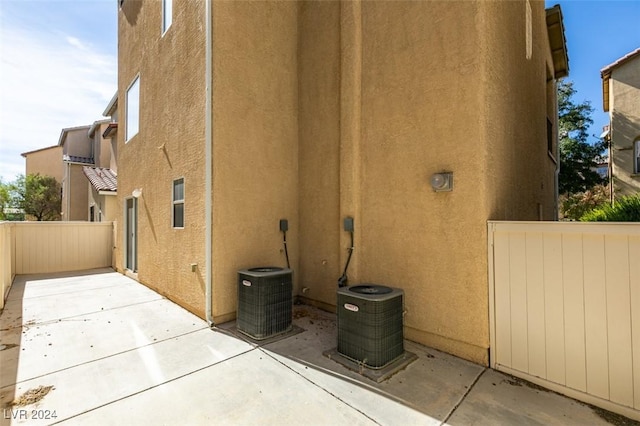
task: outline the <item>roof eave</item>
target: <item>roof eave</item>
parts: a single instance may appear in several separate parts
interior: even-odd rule
[[[546,18],[548,35],[554,69],[554,78],[558,79],[569,76],[569,62],[562,11],[559,4],[552,7],[547,9],[546,10]]]

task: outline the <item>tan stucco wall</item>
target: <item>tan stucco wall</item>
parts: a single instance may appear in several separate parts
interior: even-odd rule
[[[111,138],[106,139],[102,137],[102,135],[110,122],[102,122],[97,127],[92,139],[93,149],[94,163],[97,167],[110,168],[112,161],[111,159],[112,155]]]
[[[350,283],[375,282],[405,289],[406,337],[486,365],[489,341],[486,223],[487,219],[533,219],[553,217],[553,162],[547,152],[546,138],[548,45],[543,2],[532,2],[532,58],[525,58],[525,2],[214,2],[213,181],[213,321],[220,322],[235,317],[238,268],[285,264],[278,219],[289,219],[288,247],[295,279],[294,292],[329,309],[335,305],[336,286],[347,256],[348,234],[341,229],[344,216],[355,217],[355,250],[349,272]],[[160,39],[160,6],[154,2],[126,2],[120,15],[119,93],[123,94],[137,73],[141,73],[141,131],[127,144],[118,136],[119,194],[119,229],[123,230],[124,201],[134,188],[143,188],[139,212],[139,279],[202,316],[204,304],[204,74],[203,5],[185,0],[175,2],[173,27]],[[185,176],[187,225],[185,230],[170,229],[171,181]],[[428,183],[432,172],[453,171],[454,191],[435,194]],[[201,266],[194,275],[187,266],[194,261]],[[116,258],[120,271],[124,254],[120,248]],[[120,127],[127,113],[121,108]]]
[[[282,236],[279,230],[279,219],[289,219],[288,246],[292,268],[296,270],[299,248],[297,242],[299,229],[297,203],[298,159],[298,84],[297,67],[298,3],[292,2],[215,2],[213,7],[215,48],[214,57],[214,71],[213,200],[213,310],[214,320],[233,318],[236,309],[237,269],[268,265],[285,266],[287,261],[282,253]]]
[[[25,167],[26,175],[33,174],[39,174],[43,176],[49,176],[54,177],[57,181],[61,183],[63,179],[64,173],[62,158],[62,147],[58,146],[54,146],[41,150],[33,152],[27,154],[25,160]]]
[[[89,198],[87,189],[88,183],[86,176],[83,172],[83,168],[84,164],[72,163],[65,163],[64,167],[66,170],[63,186],[62,209],[62,221],[88,221],[88,202]]]
[[[88,183],[88,198],[89,208],[93,205],[95,208],[95,221],[110,222],[117,220],[118,212],[118,200],[117,195],[100,195],[90,183]]]
[[[498,220],[538,220],[540,207],[544,220],[554,220],[554,171],[556,164],[547,152],[546,123],[547,116],[554,122],[554,134],[557,130],[555,90],[550,91],[553,99],[547,99],[546,80],[547,70],[553,75],[552,60],[548,47],[548,40],[543,2],[531,1],[533,48],[531,60],[526,58],[525,45],[525,16],[526,2],[484,2],[485,25],[482,29],[485,61],[484,94],[487,113],[482,115],[486,138],[485,166],[482,172],[487,177],[488,218]]]
[[[88,133],[90,126],[83,126],[81,127],[65,129],[66,135],[63,144],[63,153],[66,155],[91,158],[92,144],[89,138]]]
[[[613,149],[614,196],[618,198],[622,196],[640,193],[640,174],[634,174],[634,155],[633,142],[640,139],[640,57],[636,57],[612,70],[609,87],[610,91],[610,112],[611,134]]]
[[[173,25],[161,38],[161,1],[125,2],[119,13],[119,79],[118,84],[120,129],[126,127],[126,91],[136,75],[140,74],[140,132],[125,144],[123,131],[118,132],[118,207],[117,219],[120,232],[116,241],[116,268],[122,271],[124,267],[124,253],[122,249],[125,226],[124,217],[125,199],[130,197],[134,188],[143,188],[143,194],[138,203],[138,279],[201,316],[204,315],[204,138],[204,101],[205,97],[204,60],[204,3],[187,0],[175,0]],[[185,179],[185,229],[172,229],[172,181],[179,178]],[[191,263],[198,263],[197,272],[191,272]]]

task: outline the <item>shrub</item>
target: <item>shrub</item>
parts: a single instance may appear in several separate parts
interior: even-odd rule
[[[640,194],[638,195],[623,197],[615,202],[613,206],[609,205],[605,205],[594,209],[584,214],[580,219],[580,221],[591,222],[596,221],[619,222],[640,222]]]
[[[588,212],[598,207],[600,207],[608,203],[610,191],[608,186],[601,185],[597,185],[586,191],[575,194],[562,194],[560,197],[560,220],[578,220]]]

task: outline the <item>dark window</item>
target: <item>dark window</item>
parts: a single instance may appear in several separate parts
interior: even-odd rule
[[[184,226],[184,184],[184,177],[173,181],[173,210],[172,215],[174,228],[183,228]]]

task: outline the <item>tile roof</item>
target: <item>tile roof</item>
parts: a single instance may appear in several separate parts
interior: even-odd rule
[[[83,171],[86,176],[89,180],[94,188],[98,191],[110,191],[117,192],[117,176],[111,169],[105,168],[84,166]]]
[[[637,49],[631,52],[620,58],[611,64],[601,69],[601,75],[603,76],[608,73],[614,68],[621,65],[635,57],[635,56],[640,55],[640,48]]]

